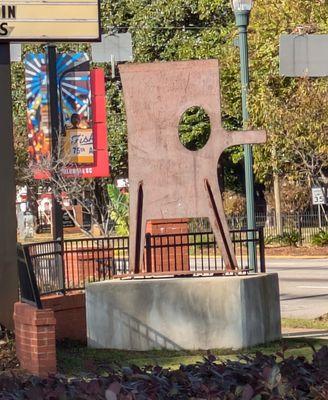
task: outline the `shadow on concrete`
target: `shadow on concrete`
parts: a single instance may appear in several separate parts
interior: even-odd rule
[[[88,345],[94,348],[109,348],[127,350],[138,350],[142,349],[146,350],[153,349],[184,350],[181,346],[176,343],[156,330],[145,324],[136,318],[116,308],[110,311],[110,319],[113,325],[109,329],[109,333],[107,330],[106,336],[111,335],[113,336],[109,339],[110,344],[109,346],[104,343],[99,343],[99,340],[88,337]]]

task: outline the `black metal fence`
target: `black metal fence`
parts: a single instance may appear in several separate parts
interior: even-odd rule
[[[108,238],[66,240],[62,242],[49,242],[29,244],[24,246],[29,255],[39,290],[42,295],[75,290],[83,290],[86,283],[107,280],[117,276],[123,277],[129,274],[129,237],[111,237]],[[146,235],[146,243],[143,258],[143,275],[161,275],[222,274],[226,272],[222,257],[218,250],[213,233],[210,231],[200,233],[194,233],[163,235]],[[230,231],[240,271],[251,272],[248,248],[249,243],[254,243],[256,250],[256,271],[265,271],[264,238],[262,228],[253,231],[243,230]]]
[[[23,302],[30,304],[42,310],[42,304],[40,298],[40,294],[38,288],[38,286],[34,272],[33,266],[30,258],[29,253],[22,245],[18,244],[17,249],[17,259],[18,273],[20,284],[20,297]]]
[[[225,273],[225,268],[224,263],[221,255],[218,249],[214,235],[212,231],[207,231],[199,233],[190,233],[158,235],[146,235],[146,243],[145,250],[147,256],[145,260],[148,271],[159,273],[164,273],[168,271],[174,271],[199,273],[208,272]],[[254,230],[234,230],[230,231],[235,253],[237,257],[238,265],[241,270],[249,271],[250,259],[248,245],[250,243],[254,243],[256,251],[255,270],[265,271],[264,238],[262,228]]]
[[[264,236],[266,244],[289,245],[294,245],[311,244],[316,235],[322,231],[328,232],[328,214],[315,212],[310,212],[306,213],[284,213],[281,217],[281,225],[280,228],[275,213],[268,214],[266,213],[258,213],[255,215],[256,219],[256,226],[259,228],[263,228]],[[237,230],[246,229],[247,225],[247,215],[233,215],[227,218],[228,222],[229,228]],[[192,220],[190,224],[191,231],[201,232],[210,230],[210,226],[207,219],[200,219],[196,220]]]

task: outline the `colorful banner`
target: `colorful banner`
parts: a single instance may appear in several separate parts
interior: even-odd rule
[[[61,128],[62,135],[59,139],[63,150],[60,156],[66,167],[62,171],[65,176],[68,170],[76,170],[74,174],[69,173],[68,176],[97,177],[96,173],[100,171],[97,164],[98,159],[94,154],[100,149],[96,148],[97,143],[102,143],[104,139],[95,138],[95,134],[99,134],[99,129],[96,128],[96,121],[92,121],[92,112],[95,105],[91,104],[92,100],[96,102],[97,96],[91,95],[91,85],[88,54],[84,53],[64,53],[57,56],[58,92]],[[46,179],[49,175],[51,167],[51,132],[49,120],[48,80],[46,59],[44,54],[28,54],[25,59],[25,65],[29,145],[28,150],[30,155],[32,167],[35,171],[35,179]],[[107,147],[107,131],[100,133],[105,136],[105,142]],[[104,122],[106,125],[106,113],[103,109]],[[107,155],[107,175],[100,174],[107,177],[109,168]]]
[[[91,90],[92,96],[91,100],[92,116],[93,148],[94,148],[93,155],[94,162],[91,164],[70,164],[62,170],[62,174],[68,177],[80,176],[85,178],[98,177],[106,177],[110,175],[107,135],[106,112],[105,83],[105,78],[103,69],[99,68],[91,71]],[[83,143],[80,143],[79,148],[85,148],[90,144],[84,143],[85,146],[81,146]],[[75,141],[72,142],[74,145]]]
[[[25,72],[27,99],[27,118],[28,136],[29,140],[28,147],[29,154],[33,165],[43,164],[50,159],[51,142],[49,120],[48,82],[47,79],[47,69],[45,61],[45,56],[42,54],[28,54],[25,59]]]

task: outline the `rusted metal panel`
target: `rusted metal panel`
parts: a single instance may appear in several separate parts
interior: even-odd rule
[[[141,257],[143,253],[146,221],[152,219],[161,219],[197,217],[208,217],[224,259],[227,270],[238,268],[224,212],[221,194],[218,186],[217,171],[218,160],[222,152],[228,147],[241,144],[264,143],[267,135],[264,131],[227,132],[222,128],[221,119],[219,65],[217,60],[174,62],[142,64],[127,64],[120,67],[127,115],[128,133],[130,200],[130,265],[136,274],[142,271]],[[182,115],[189,107],[198,106],[204,108],[210,118],[211,126],[211,135],[205,147],[198,151],[189,151],[179,142],[178,127]]]

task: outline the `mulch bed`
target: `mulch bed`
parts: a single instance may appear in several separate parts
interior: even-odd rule
[[[266,253],[265,253],[267,257],[274,256],[289,257],[287,256],[300,257],[308,256],[311,257],[328,257],[328,246],[322,247],[311,246],[291,247],[274,247],[266,246]]]
[[[13,335],[7,332],[0,332],[0,372],[11,370],[15,370],[19,368],[19,362],[16,356],[15,347],[13,336]]]

